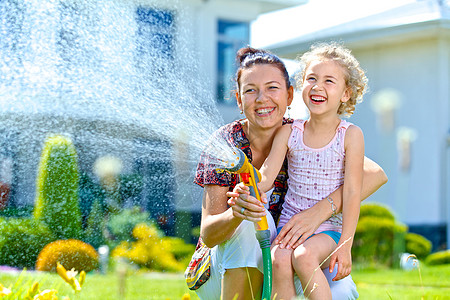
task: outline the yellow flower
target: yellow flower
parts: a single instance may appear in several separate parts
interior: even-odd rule
[[[80,273],[79,280],[80,287],[83,286],[83,285],[85,281],[86,276],[86,272],[85,271],[81,271]]]
[[[191,300],[191,298],[189,294],[187,293],[186,293],[182,296],[182,300]]]
[[[57,292],[58,291],[53,289],[51,290],[48,289],[43,291],[37,295],[34,296],[33,300],[56,300],[58,299],[56,295]]]
[[[11,294],[13,292],[10,289],[5,287],[1,284],[0,285],[0,297],[6,296]]]
[[[34,296],[38,293],[39,289],[39,284],[36,280],[36,282],[34,282],[30,289],[28,291],[25,297],[25,299],[29,300],[33,299]]]
[[[75,292],[77,292],[81,291],[81,287],[78,281],[75,277],[77,274],[77,270],[76,272],[73,268],[69,271],[67,271],[58,261],[56,269],[58,271],[57,272],[63,280],[67,282],[73,288]]]

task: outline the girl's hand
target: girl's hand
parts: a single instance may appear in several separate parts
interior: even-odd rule
[[[338,271],[336,275],[332,280],[337,281],[342,279],[348,276],[351,272],[352,267],[351,248],[351,243],[347,243],[343,245],[339,242],[338,247],[342,245],[330,258],[330,262],[329,269],[330,273],[332,273],[336,263],[338,263]]]
[[[266,216],[266,212],[262,202],[267,203],[267,198],[265,194],[261,194],[261,201],[250,195],[250,188],[243,183],[238,183],[240,184],[236,185],[232,192],[227,192],[226,195],[231,198],[228,199],[228,203],[232,208],[233,212],[233,216],[254,222],[260,221],[262,217]]]
[[[300,245],[309,237],[315,232],[321,223],[319,222],[320,218],[316,215],[316,210],[310,208],[294,215],[283,227],[280,232],[277,236],[273,243],[279,244],[279,248],[294,249]]]

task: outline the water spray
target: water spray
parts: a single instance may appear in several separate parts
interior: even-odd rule
[[[240,149],[236,148],[233,153],[233,159],[224,162],[226,165],[223,169],[232,173],[239,174],[241,180],[250,190],[250,195],[261,201],[261,199],[257,184],[260,180],[261,176],[260,172],[249,162],[247,156]],[[259,222],[255,223],[256,237],[260,245],[262,252],[263,262],[264,282],[262,296],[261,300],[270,300],[272,289],[272,265],[270,249],[270,233],[266,216],[263,216]]]

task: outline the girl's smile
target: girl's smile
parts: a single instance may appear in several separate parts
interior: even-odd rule
[[[311,63],[307,68],[304,76],[303,89],[302,93],[304,102],[312,114],[321,114],[329,112],[336,113],[341,103],[348,101],[349,95],[346,83],[346,79],[343,67],[336,62],[331,60],[319,60]]]

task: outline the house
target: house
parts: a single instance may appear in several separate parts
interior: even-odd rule
[[[237,49],[248,44],[250,37],[250,23],[263,13],[302,4],[307,0],[172,0],[168,1],[146,0],[60,1],[46,0],[29,2],[6,0],[0,2],[0,177],[1,199],[4,207],[29,207],[34,203],[37,171],[41,149],[46,136],[56,133],[71,137],[78,152],[79,169],[81,174],[80,191],[82,210],[86,215],[94,198],[103,197],[105,202],[117,200],[97,190],[103,183],[99,165],[109,162],[115,166],[114,174],[120,174],[120,197],[123,206],[139,205],[148,210],[168,233],[173,233],[175,221],[174,211],[183,216],[200,211],[201,195],[192,183],[192,172],[201,149],[194,142],[204,141],[209,133],[238,114],[238,110],[228,94],[234,69],[234,56]],[[186,232],[191,226],[184,226]]]
[[[350,48],[365,70],[369,79],[369,91],[350,120],[361,127],[365,135],[366,155],[379,163],[385,169],[390,181],[367,201],[376,201],[388,205],[394,212],[400,221],[408,225],[410,231],[419,233],[427,237],[433,242],[434,249],[450,248],[450,45],[450,5],[448,1],[418,0],[385,11],[331,27],[307,33],[291,39],[267,46],[272,51],[285,58],[293,59],[308,49],[312,43],[331,40],[342,42]]]

